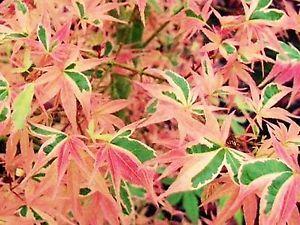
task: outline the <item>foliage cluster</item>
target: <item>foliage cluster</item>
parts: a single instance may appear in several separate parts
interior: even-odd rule
[[[125,0],[3,0],[0,7],[0,224],[17,225],[47,224],[51,225],[150,224],[195,224],[220,225],[224,224],[299,225],[300,179],[299,155],[300,137],[299,115],[300,87],[300,55],[299,46],[300,18],[297,1],[247,0]]]

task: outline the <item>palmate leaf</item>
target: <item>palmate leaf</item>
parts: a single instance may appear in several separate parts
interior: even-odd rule
[[[279,84],[284,84],[290,81],[293,81],[293,86],[291,95],[289,103],[289,105],[294,101],[300,89],[300,83],[298,77],[298,73],[300,66],[300,52],[295,46],[290,43],[279,42],[282,49],[277,55],[277,59],[274,66],[273,65],[272,69],[268,75],[265,79],[260,85],[264,85],[270,81],[274,79],[274,83],[275,82]]]
[[[145,188],[153,201],[155,202],[156,197],[153,188],[154,171],[141,163],[136,156],[129,151],[114,145],[111,145],[107,151],[107,160],[109,164],[111,173],[114,181],[115,188],[119,189],[122,180],[126,181],[137,186]]]
[[[166,79],[169,85],[160,85],[148,83],[138,83],[142,87],[149,92],[151,96],[158,99],[158,100],[170,102],[170,103],[183,106],[191,105],[194,101],[190,86],[186,79],[180,75],[172,71],[168,70],[164,71],[156,69],[148,69],[147,71],[150,73],[162,75],[161,76]]]
[[[154,171],[150,167],[143,165],[143,162],[153,159],[156,155],[154,149],[139,141],[134,139],[130,138],[134,130],[130,128],[124,128],[118,132],[114,135],[108,134],[95,134],[91,125],[88,133],[92,134],[93,138],[104,141],[107,145],[105,154],[99,154],[99,156],[104,157],[107,161],[109,165],[112,177],[113,177],[115,189],[119,190],[123,181],[127,181],[129,184],[133,184],[146,189],[148,193],[151,197],[153,201],[156,201],[156,196],[153,189],[153,185]],[[97,160],[95,164],[95,170],[100,165],[97,162],[103,160],[101,159]],[[126,204],[128,205],[128,201]]]
[[[244,154],[230,148],[219,146],[215,144],[211,145],[200,143],[187,148],[187,151],[189,154],[184,160],[183,166],[177,178],[164,195],[168,195],[179,192],[199,189],[206,185],[215,179],[220,173],[224,165],[226,167],[232,180],[236,183],[239,184],[238,176],[238,172],[240,167],[245,160]]]
[[[264,189],[262,194],[260,206],[260,221],[261,223],[270,225],[279,223],[280,224],[284,224],[295,206],[296,200],[296,192],[297,182],[292,169],[281,161],[276,159],[256,159],[248,162],[242,165],[239,172],[239,177],[240,183],[244,185],[250,189],[253,185],[257,188],[263,185]]]
[[[280,107],[274,107],[280,100],[292,91],[292,89],[288,87],[286,87],[278,83],[272,82],[265,86],[261,93],[260,100],[258,94],[256,100],[250,102],[252,106],[251,106],[254,112],[255,110],[256,116],[254,119],[256,123],[255,125],[253,122],[250,118],[252,129],[255,130],[255,126],[258,125],[262,130],[263,121],[267,122],[268,123],[272,123],[267,119],[274,119],[286,121],[293,124],[293,120],[290,118],[297,118],[297,116],[289,112],[285,109]]]
[[[57,180],[56,184],[54,188],[54,195],[56,195],[60,184],[68,168],[71,158],[76,162],[77,166],[85,172],[89,171],[82,157],[82,154],[89,149],[88,148],[83,141],[76,136],[70,136],[65,133],[43,125],[30,123],[28,127],[32,135],[45,139],[47,139],[42,145],[39,150],[37,159],[30,173],[26,178],[26,180],[31,177],[35,177],[37,172],[43,167],[52,161],[56,160],[57,166]],[[81,151],[81,153],[78,152]]]

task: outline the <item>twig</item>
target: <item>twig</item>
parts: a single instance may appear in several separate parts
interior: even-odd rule
[[[164,22],[158,29],[154,31],[152,35],[142,44],[143,49],[144,48],[159,34],[171,21],[172,20],[167,20],[169,21]],[[183,6],[180,8],[175,12],[174,12],[173,16],[177,14],[185,8]]]
[[[156,76],[147,72],[146,72],[143,70],[139,70],[135,68],[128,66],[129,65],[113,62],[108,62],[104,64],[109,65],[122,68],[132,72],[135,74],[143,75],[154,78],[154,79],[158,79],[159,80],[164,81],[164,79]]]

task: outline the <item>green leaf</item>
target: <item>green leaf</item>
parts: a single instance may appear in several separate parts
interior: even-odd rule
[[[43,148],[43,151],[48,155],[50,153],[57,147],[61,144],[67,139],[67,135],[63,134],[58,134],[58,136],[57,134],[50,143]]]
[[[43,220],[43,219],[35,210],[31,209],[31,210],[33,214],[35,219],[38,220]]]
[[[176,193],[174,194],[173,194],[167,197],[167,201],[173,206],[177,205],[182,199],[183,195],[183,193]]]
[[[252,15],[250,16],[250,20],[258,20],[273,21],[277,21],[281,19],[283,17],[284,13],[282,11],[274,9],[268,9],[270,10],[258,11],[254,11]]]
[[[119,24],[117,27],[117,34],[116,38],[118,43],[131,44],[137,44],[137,46],[135,47],[140,47],[138,44],[141,43],[143,35],[144,29],[143,23],[139,20],[134,19],[129,25],[127,24]]]
[[[108,41],[105,43],[105,49],[104,56],[108,56],[112,50],[113,48],[112,43]]]
[[[87,188],[80,188],[79,193],[80,195],[84,195],[84,196],[88,195],[91,191],[91,189],[86,187]]]
[[[214,143],[210,146],[203,144],[199,143],[201,144],[197,144],[187,148],[187,152],[190,154],[194,154],[201,153],[209,152],[217,150],[221,147],[220,146]]]
[[[31,110],[31,103],[33,98],[34,92],[34,84],[29,84],[28,86],[24,88],[24,89],[16,98],[13,104],[13,108],[12,119],[14,125],[14,129],[18,130],[23,128],[27,117],[29,114]]]
[[[28,207],[25,205],[24,205],[20,207],[20,214],[22,217],[26,217],[28,211]]]
[[[267,103],[272,97],[281,92],[281,90],[279,89],[277,84],[271,84],[267,86],[264,90],[262,94],[263,98],[263,105],[266,105]]]
[[[222,42],[222,46],[225,50],[227,54],[233,54],[236,50],[235,46],[225,42],[223,44]]]
[[[127,99],[131,91],[131,82],[123,76],[115,74],[113,75],[113,79],[110,91],[113,99]]]
[[[290,43],[289,44],[282,42],[280,42],[280,44],[283,49],[285,54],[288,56],[290,60],[300,61],[300,53],[298,49]],[[280,55],[278,56],[281,60],[285,60],[286,58],[286,56],[284,55]]]
[[[6,107],[4,107],[1,112],[0,115],[0,122],[2,122],[6,120],[8,115],[9,109]]]
[[[25,15],[26,14],[28,10],[27,6],[24,2],[19,0],[15,0],[17,7],[17,9]]]
[[[245,126],[243,126],[239,123],[240,122],[236,120],[232,120],[232,122],[231,127],[234,133],[234,134],[238,136],[238,135],[242,135],[246,133],[246,131],[244,127]]]
[[[176,101],[181,104],[182,104],[182,101],[179,100],[174,92],[164,91],[163,90],[162,94]]]
[[[9,93],[8,89],[0,89],[0,101],[3,101],[8,97]]]
[[[201,15],[197,15],[195,12],[190,9],[189,9],[185,11],[186,16],[189,17],[190,17],[201,20],[202,22],[203,20],[203,19]]]
[[[237,224],[238,225],[244,225],[244,215],[242,210],[240,209],[239,209],[234,216],[235,220]]]
[[[38,28],[38,38],[39,40],[43,45],[46,51],[50,50],[49,49],[49,38],[46,31],[45,27],[43,25],[39,25]]]
[[[154,158],[155,156],[155,151],[151,148],[145,144],[137,140],[136,140],[126,137],[120,136],[122,137],[116,136],[111,142],[112,144],[127,150],[134,154],[141,162],[145,162],[146,161]]]
[[[125,183],[123,183],[120,188],[120,195],[123,205],[123,213],[127,215],[129,215],[133,210],[133,205],[130,197],[129,192]]]
[[[200,116],[204,115],[204,110],[200,109],[193,109],[192,112],[197,115],[201,115]]]
[[[156,112],[158,103],[158,100],[156,99],[152,100],[151,102],[146,109],[146,111],[148,114],[152,114]]]
[[[123,132],[117,135],[117,137],[128,137],[128,138],[132,135],[133,131],[134,130],[129,129],[127,130],[126,130]]]
[[[140,198],[144,198],[146,193],[146,190],[142,188],[133,186],[133,185],[128,184],[129,191],[132,196],[135,196]]]
[[[166,78],[170,84],[178,90],[181,91],[184,97],[186,102],[188,103],[190,96],[190,88],[189,84],[183,77],[176,73],[172,71],[168,70],[166,71],[165,72]]]
[[[3,78],[4,79],[0,80],[0,101],[2,101],[6,100],[9,94],[9,85],[7,81]]]
[[[46,127],[32,124],[30,124],[29,127],[30,131],[34,134],[38,136],[40,135],[43,136],[52,136],[60,133],[61,132],[56,132],[49,129],[46,129]]]
[[[257,10],[264,9],[268,7],[272,2],[272,0],[259,0],[256,8],[254,9]]]
[[[91,90],[91,86],[89,81],[85,75],[79,72],[71,71],[64,71],[67,76],[74,82],[81,92],[85,91],[90,92]]]
[[[75,68],[76,64],[74,63],[72,63],[66,67],[65,70],[71,70]]]
[[[0,80],[0,87],[5,87],[5,89],[8,85],[7,81],[5,80]]]
[[[186,213],[187,217],[191,220],[193,224],[198,224],[199,214],[199,207],[198,200],[194,192],[185,192],[183,195],[183,207]]]
[[[41,182],[40,178],[45,177],[46,174],[44,173],[40,173],[33,175],[31,178],[36,181],[39,182]]]
[[[76,5],[79,11],[80,17],[80,18],[85,19],[86,19],[84,5],[77,1],[76,0]]]
[[[15,39],[28,37],[28,34],[24,32],[25,33],[12,33],[7,35],[7,38]]]
[[[212,159],[205,167],[202,171],[200,171],[197,175],[192,178],[192,186],[195,188],[199,187],[199,189],[201,185],[205,185],[207,183],[211,181],[218,175],[222,168],[224,159],[225,152],[222,148]]]
[[[226,153],[225,160],[227,165],[227,169],[231,170],[231,171],[233,174],[233,178],[235,182],[239,183],[238,178],[238,172],[241,165],[241,163],[237,158],[234,153],[230,152],[232,151],[227,150]]]
[[[141,42],[144,29],[143,23],[139,20],[135,20],[133,23],[131,30],[130,37],[130,43],[132,43]]]
[[[267,214],[272,210],[276,197],[280,192],[280,190],[283,186],[286,181],[291,177],[292,177],[293,173],[289,172],[284,172],[286,173],[283,173],[271,182],[271,183],[268,187],[267,192],[265,197],[266,203],[266,208],[264,209],[264,213]]]
[[[287,165],[280,161],[275,159],[267,159],[265,160],[254,160],[244,164],[241,166],[241,170],[239,172],[239,179],[241,184],[247,185],[251,184],[253,181],[263,176],[273,174],[285,172],[290,172],[292,171]]]

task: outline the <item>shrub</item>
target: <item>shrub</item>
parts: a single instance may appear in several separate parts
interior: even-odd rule
[[[121,1],[89,0],[4,0],[0,5],[0,146],[0,224],[78,224],[82,225],[119,224],[230,224],[299,225],[300,178],[299,157],[300,135],[299,118],[300,84],[299,17],[296,1],[248,0],[220,1],[216,0],[162,1],[153,0]]]

